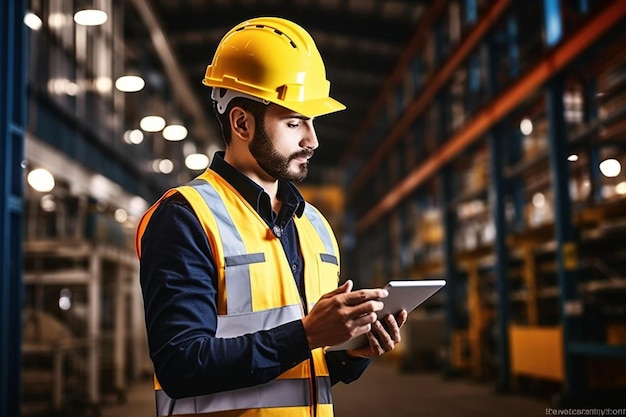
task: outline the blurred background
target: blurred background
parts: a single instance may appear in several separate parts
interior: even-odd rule
[[[543,415],[545,407],[623,407],[626,390],[626,244],[626,92],[626,0],[3,0],[0,10],[0,211],[0,274],[0,416],[154,415],[151,377],[133,237],[139,216],[166,190],[198,176],[223,146],[210,103],[210,90],[200,83],[222,36],[239,21],[267,14],[291,19],[311,33],[325,61],[332,96],[348,106],[345,111],[319,118],[315,123],[320,143],[301,191],[331,222],[342,245],[342,277],[353,279],[358,287],[382,286],[390,279],[447,279],[447,286],[410,315],[400,347],[373,365],[361,382],[336,388],[337,416],[396,415]],[[377,409],[384,389],[395,392],[393,412]]]

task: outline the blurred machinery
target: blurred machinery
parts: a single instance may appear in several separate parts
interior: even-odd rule
[[[149,372],[140,290],[138,282],[138,263],[130,244],[131,236],[101,202],[99,207],[93,199],[64,193],[62,185],[50,194],[44,194],[28,190],[26,205],[26,228],[24,281],[25,295],[23,358],[23,416],[49,415],[50,410],[59,414],[82,415],[86,413],[97,414],[99,405],[106,401],[124,401],[128,383]]]

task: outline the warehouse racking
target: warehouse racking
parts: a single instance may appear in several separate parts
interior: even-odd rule
[[[382,277],[441,276],[449,280],[441,307],[446,317],[446,375],[466,374],[480,380],[493,381],[497,390],[511,390],[527,379],[552,382],[554,397],[563,403],[591,403],[625,387],[620,373],[607,376],[606,368],[621,369],[626,358],[623,298],[626,292],[622,249],[615,243],[624,238],[624,174],[608,177],[600,173],[599,162],[609,159],[623,160],[626,63],[623,25],[626,9],[625,2],[561,2],[554,0],[527,3],[498,1],[432,2],[406,51],[345,155],[347,200],[357,247],[352,251],[364,285],[378,285]],[[415,228],[425,217],[407,207],[421,202],[440,212],[441,238],[413,245],[408,257],[390,243],[422,237]],[[442,251],[433,259],[420,259],[418,247],[437,245]],[[397,163],[403,153],[411,161],[408,165]]]

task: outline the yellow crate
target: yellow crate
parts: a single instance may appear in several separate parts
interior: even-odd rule
[[[469,368],[469,341],[468,332],[465,330],[457,330],[452,332],[450,343],[450,363],[453,368],[458,369],[465,369]]]
[[[511,371],[512,375],[520,375],[541,378],[560,382],[564,382],[564,358],[562,330],[561,326],[521,326],[513,325],[509,327],[510,347]]]

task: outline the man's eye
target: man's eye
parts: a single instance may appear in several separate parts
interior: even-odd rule
[[[287,123],[288,127],[293,128],[295,128],[299,126],[299,123]]]

